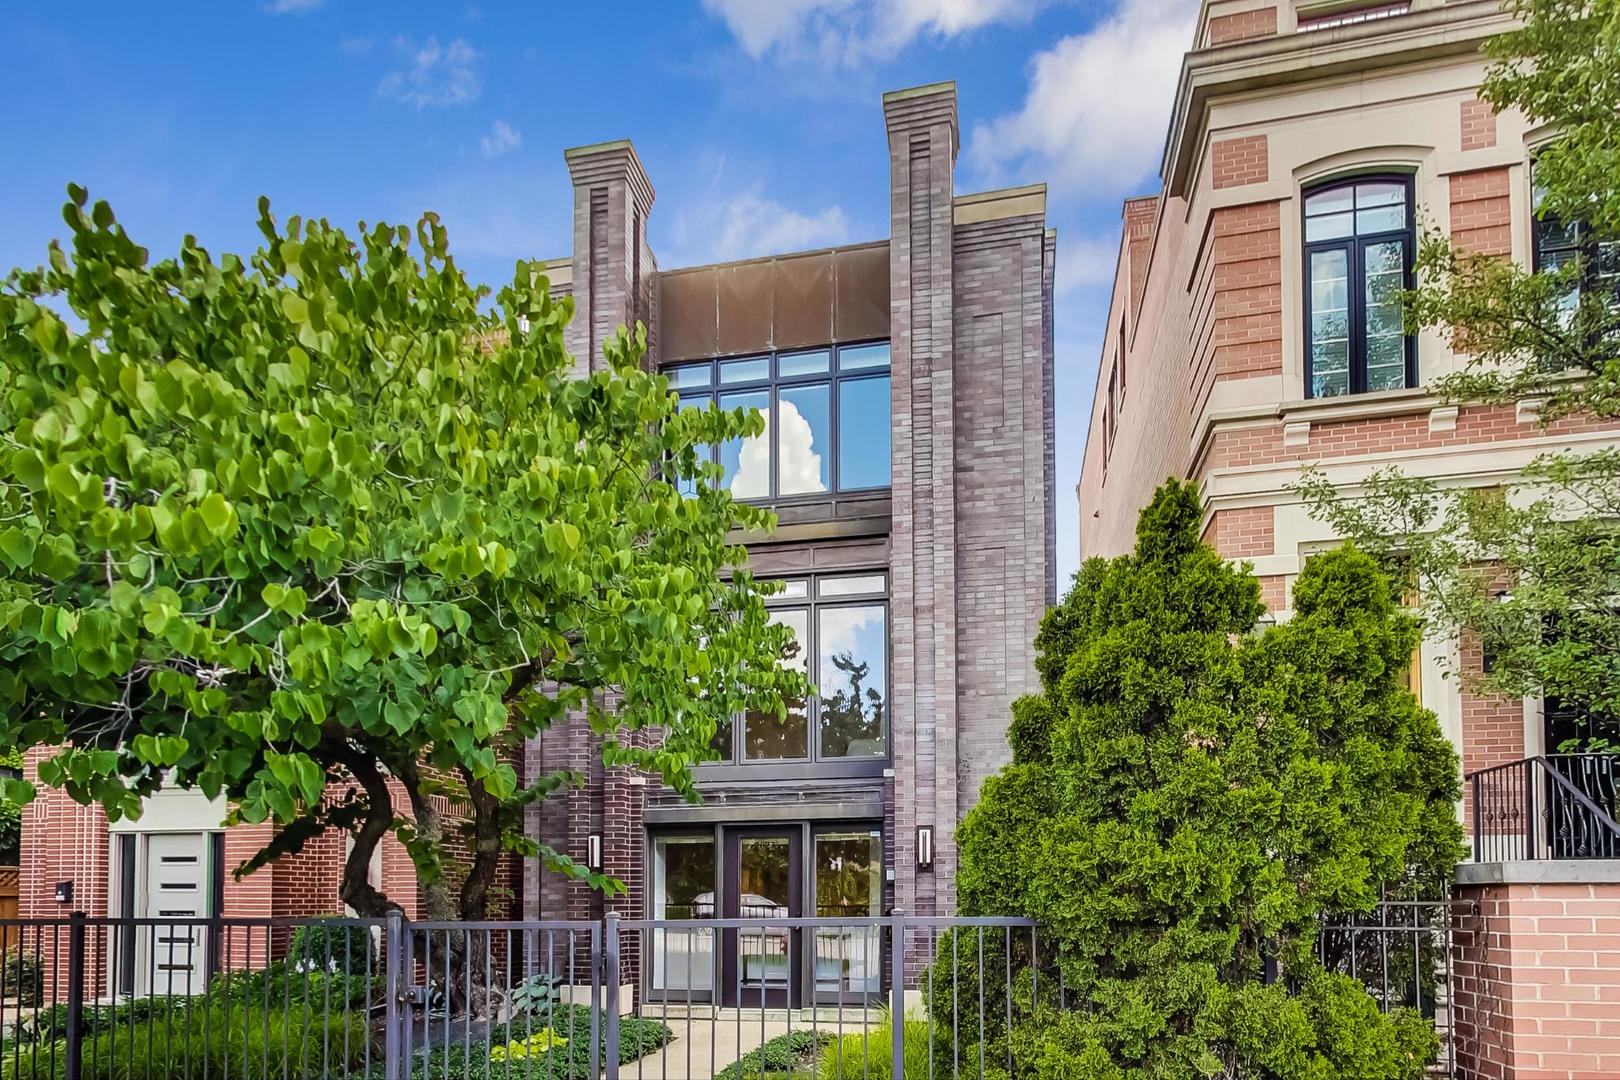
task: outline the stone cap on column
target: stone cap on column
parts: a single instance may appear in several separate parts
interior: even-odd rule
[[[650,211],[655,195],[645,170],[631,141],[626,139],[599,143],[566,149],[564,155],[573,185],[578,188],[620,180],[626,183],[637,206],[644,216]]]
[[[948,81],[886,92],[882,99],[886,128],[890,135],[913,130],[924,130],[942,122],[948,124],[951,134],[951,151],[953,163],[959,150],[960,138],[956,83]]]

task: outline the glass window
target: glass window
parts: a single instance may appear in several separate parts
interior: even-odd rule
[[[806,699],[786,702],[782,714],[752,710],[744,716],[744,757],[750,761],[805,759],[808,755],[809,708]],[[783,665],[808,675],[809,611],[803,608],[775,609],[771,615],[772,622],[790,627],[795,636],[783,658]]]
[[[1404,388],[1415,384],[1415,347],[1403,324],[1401,296],[1410,283],[1413,246],[1410,183],[1406,178],[1383,178],[1346,181],[1304,195],[1306,294],[1306,384],[1308,396],[1323,397]]]
[[[784,387],[778,391],[778,492],[783,495],[830,491],[831,439],[830,387],[825,383]]]
[[[845,381],[840,384],[840,417],[839,440],[840,488],[845,491],[887,488],[891,483],[890,379],[884,376]]]
[[[770,361],[768,357],[722,362],[719,366],[721,384],[733,384],[765,381],[769,379]]]
[[[787,702],[781,716],[774,711],[749,711],[735,721],[721,725],[714,744],[723,762],[743,764],[832,760],[877,760],[888,755],[887,580],[886,573],[849,573],[787,580],[787,590],[766,597],[772,623],[790,627],[793,639],[781,662],[802,674],[817,688],[816,696]]]
[[[731,440],[712,451],[723,467],[723,482],[736,498],[756,500],[818,496],[837,491],[864,491],[890,486],[890,392],[888,343],[880,343],[737,359],[677,364],[665,369],[683,407],[757,408],[766,418],[766,431],[755,438]],[[695,482],[682,481],[682,491],[695,491]]]
[[[723,410],[744,409],[757,410],[766,414],[766,429],[759,435],[727,441],[720,446],[720,461],[724,468],[723,483],[738,499],[759,498],[769,495],[770,463],[769,394],[765,391],[720,394],[719,405]]]
[[[1532,164],[1532,199],[1535,212],[1533,269],[1539,272],[1553,272],[1573,263],[1580,263],[1569,290],[1560,298],[1559,306],[1566,329],[1574,317],[1583,294],[1594,292],[1606,293],[1620,303],[1620,240],[1599,241],[1581,222],[1566,222],[1543,209],[1544,189],[1534,183],[1534,168]]]
[[[778,374],[783,379],[796,377],[829,373],[831,362],[831,354],[829,349],[806,353],[783,354],[778,357]]]
[[[883,604],[822,608],[818,612],[819,749],[821,758],[882,757],[886,752],[884,733],[887,708],[886,649],[886,610]]]
[[[880,831],[821,833],[814,838],[814,868],[815,916],[830,919],[873,918],[882,915],[883,846]],[[815,977],[818,994],[877,994],[881,988],[883,958],[880,927],[819,927],[815,934]]]
[[[653,843],[652,876],[652,917],[661,920],[697,920],[715,918],[716,845],[713,835],[655,837]],[[715,969],[713,930],[671,930],[660,927],[653,932],[652,988],[659,991],[694,992],[712,990]]]
[[[882,594],[886,587],[886,577],[882,574],[870,574],[839,577],[825,577],[818,580],[817,596],[826,598]]]

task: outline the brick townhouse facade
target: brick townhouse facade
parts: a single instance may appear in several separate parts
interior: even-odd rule
[[[1535,400],[1496,407],[1441,401],[1427,387],[1465,362],[1438,333],[1404,334],[1396,293],[1411,282],[1414,247],[1423,228],[1444,228],[1459,247],[1538,265],[1560,258],[1561,230],[1536,224],[1531,176],[1534,153],[1555,134],[1480,101],[1481,42],[1513,25],[1495,0],[1336,3],[1311,0],[1203,0],[1193,44],[1183,61],[1156,192],[1127,200],[1079,487],[1082,557],[1128,551],[1138,512],[1166,476],[1193,477],[1203,488],[1207,539],[1226,557],[1252,562],[1274,616],[1287,619],[1291,585],[1307,556],[1340,540],[1287,489],[1310,463],[1349,493],[1375,469],[1392,465],[1445,486],[1500,484],[1550,449],[1594,450],[1620,444],[1615,426],[1575,418],[1540,427]],[[1456,891],[1476,915],[1472,934],[1459,938],[1457,1000],[1463,1076],[1620,1076],[1620,865],[1610,860],[1582,866],[1465,865]],[[1466,773],[1555,751],[1571,720],[1542,701],[1482,697],[1446,672],[1480,668],[1477,645],[1425,641],[1413,667],[1413,688],[1459,749]]]
[[[1056,235],[1046,227],[1044,186],[958,195],[953,176],[961,136],[954,83],[885,94],[890,220],[888,239],[690,268],[660,269],[647,237],[655,190],[632,144],[619,140],[566,151],[573,191],[573,253],[545,264],[553,293],[574,298],[568,345],[580,366],[602,364],[602,345],[620,325],[647,324],[650,365],[666,372],[684,402],[760,408],[769,418],[765,435],[715,449],[733,494],[774,508],[781,524],[771,536],[745,536],[755,574],[785,582],[773,616],[792,626],[820,698],[793,704],[786,716],[739,716],[717,742],[722,761],[698,769],[704,802],[689,806],[646,775],[601,766],[594,737],[582,722],[551,730],[526,750],[530,775],[567,765],[590,780],[528,811],[531,834],[625,882],[627,892],[612,899],[529,864],[511,868],[511,917],[584,920],[614,909],[628,916],[676,918],[954,913],[954,826],[1007,755],[1004,736],[1012,699],[1034,688],[1032,638],[1055,593],[1052,293]],[[23,915],[158,914],[192,904],[196,914],[287,915],[335,911],[343,838],[235,882],[228,872],[265,839],[258,830],[220,830],[223,807],[185,791],[154,796],[140,820],[115,824],[49,790],[29,808],[24,828]],[[883,975],[873,938],[855,930],[816,948],[837,950],[838,964],[772,952],[773,938],[654,942],[652,962],[640,967],[629,943],[624,976],[644,994],[694,999],[737,992],[807,1002],[815,995],[876,991]],[[374,873],[412,911],[414,880],[404,851],[389,841]]]

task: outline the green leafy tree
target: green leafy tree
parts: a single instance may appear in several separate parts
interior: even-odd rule
[[[1570,258],[1533,269],[1501,257],[1461,252],[1439,231],[1426,234],[1416,262],[1420,286],[1405,297],[1408,329],[1437,329],[1466,360],[1461,369],[1436,381],[1436,390],[1451,401],[1508,404],[1527,399],[1539,401],[1542,425],[1568,420],[1620,421],[1620,8],[1620,0],[1516,0],[1508,5],[1522,26],[1487,43],[1490,66],[1480,92],[1498,111],[1513,108],[1557,134],[1534,159],[1537,231],[1569,242]],[[1544,455],[1498,489],[1456,491],[1388,469],[1373,476],[1362,491],[1348,498],[1314,470],[1298,486],[1314,513],[1418,587],[1427,630],[1440,640],[1468,631],[1492,660],[1488,670],[1463,673],[1489,691],[1515,695],[1551,695],[1588,717],[1620,719],[1620,531],[1620,452],[1606,451]]]
[[[1040,921],[1044,971],[1034,972],[1028,943],[991,941],[983,963],[994,972],[1010,961],[1022,969],[1012,996],[984,1005],[988,1060],[1014,1059],[1013,1076],[1126,1078],[1419,1078],[1438,1047],[1432,1023],[1410,1010],[1383,1015],[1361,983],[1324,969],[1314,949],[1323,918],[1371,910],[1387,895],[1414,895],[1443,887],[1461,853],[1458,760],[1435,720],[1407,691],[1402,672],[1419,633],[1371,557],[1350,548],[1314,557],[1297,579],[1293,620],[1259,632],[1260,588],[1248,567],[1232,567],[1199,538],[1200,504],[1195,485],[1171,481],[1142,513],[1133,554],[1084,564],[1069,595],[1046,617],[1037,640],[1042,693],[1015,705],[1014,762],[991,780],[960,828],[960,907],[964,914],[1020,914]],[[953,1002],[952,954],[979,963],[974,941],[941,947],[933,1014],[970,1036],[982,1021],[966,990]],[[1268,962],[1282,978],[1267,982]]]
[[[734,534],[771,527],[769,514],[732,501],[703,448],[762,430],[757,413],[680,410],[663,377],[642,369],[643,328],[606,343],[604,368],[579,377],[562,341],[572,302],[552,300],[537,265],[521,261],[489,311],[450,256],[445,231],[430,213],[415,228],[361,224],[356,240],[323,220],[277,222],[260,200],[260,250],[217,260],[188,236],[175,257],[153,263],[106,206],[75,187],[65,208],[71,250],[52,244],[45,268],[11,272],[0,292],[0,710],[0,749],[52,746],[39,778],[116,819],[140,814],[141,800],[168,783],[228,798],[232,823],[274,822],[276,839],[238,872],[249,871],[333,828],[352,836],[341,900],[369,916],[393,904],[366,880],[372,851],[390,830],[405,841],[440,914],[485,917],[499,858],[515,852],[613,888],[522,833],[523,808],[580,779],[563,771],[528,780],[515,769],[526,741],[573,716],[589,720],[607,763],[650,770],[692,798],[691,765],[706,758],[718,722],[745,708],[780,709],[783,696],[804,696],[804,679],[778,665],[788,632],[771,624]],[[469,856],[455,898],[445,891],[444,830],[461,830]],[[433,814],[432,795],[447,794],[463,809],[452,823]]]

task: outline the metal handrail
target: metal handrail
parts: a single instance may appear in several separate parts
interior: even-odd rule
[[[1620,756],[1608,754],[1565,754],[1534,756],[1467,773],[1471,799],[1474,855],[1477,862],[1511,861],[1514,857],[1532,861],[1553,858],[1620,858],[1620,820],[1567,775],[1579,771],[1595,778],[1606,778],[1609,802],[1613,805],[1616,787],[1614,775]]]

